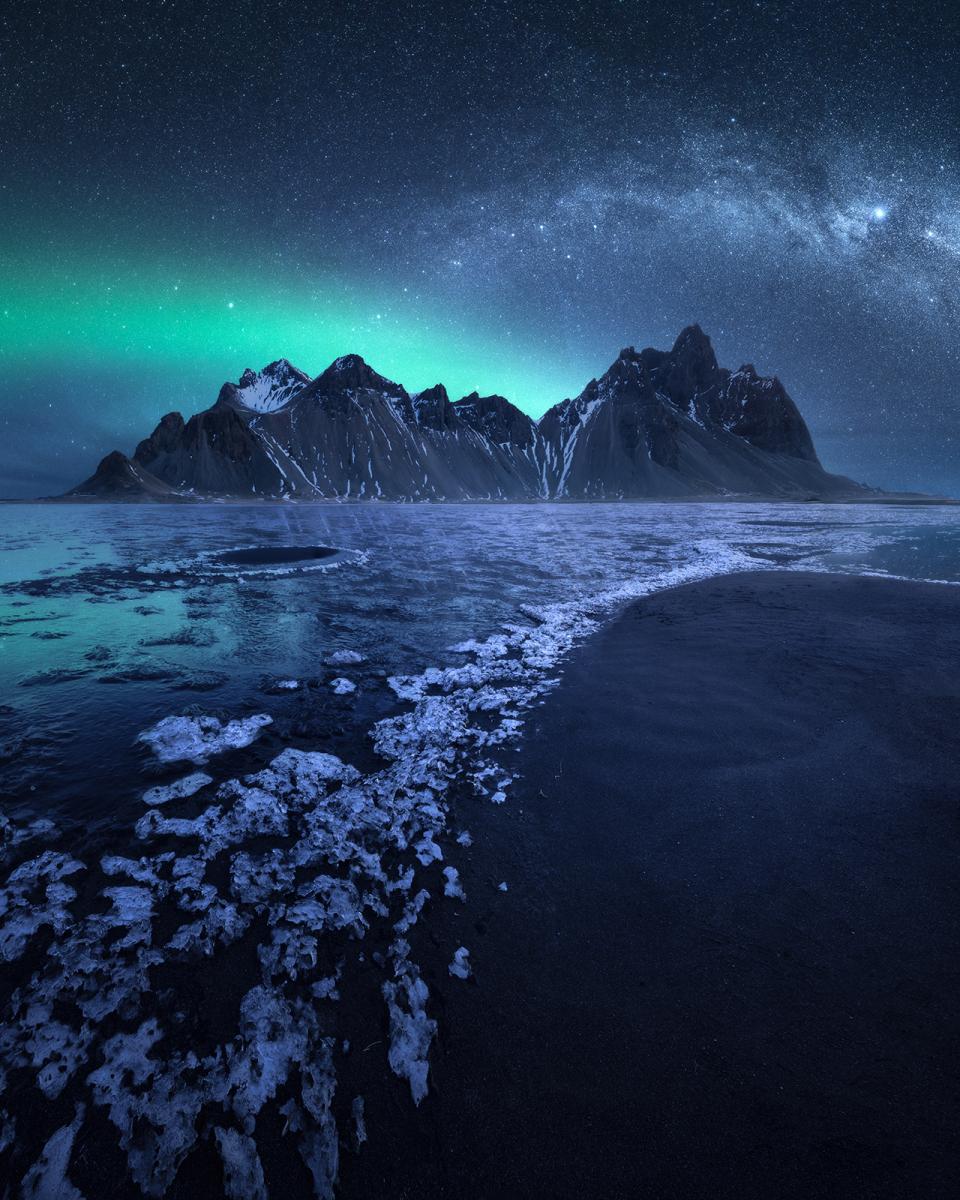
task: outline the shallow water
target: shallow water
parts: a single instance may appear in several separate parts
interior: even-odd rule
[[[344,647],[365,654],[364,684],[378,689],[377,671],[412,673],[448,659],[446,647],[467,637],[487,637],[523,605],[575,600],[706,558],[723,545],[759,564],[883,571],[915,578],[960,579],[960,523],[954,509],[731,505],[323,506],[291,508],[231,507],[10,506],[0,509],[0,692],[8,709],[1,716],[7,761],[0,764],[0,798],[89,820],[111,815],[137,788],[146,765],[135,743],[137,732],[162,716],[194,705],[231,714],[254,709],[302,716],[302,696],[274,695],[276,681],[296,679],[312,685],[311,706],[330,707],[322,690],[324,656]],[[334,570],[246,571],[222,559],[225,552],[258,547],[271,551],[323,544],[362,553]],[[11,759],[10,738],[22,749]]]
[[[8,506],[0,508],[0,806],[9,819],[0,930],[6,1003],[0,1067],[7,1066],[13,1173],[33,1169],[48,1138],[103,1148],[105,1133],[83,1116],[90,1104],[109,1113],[116,1143],[134,1179],[162,1195],[203,1132],[212,1135],[238,1195],[254,1196],[269,1138],[253,1131],[260,1112],[282,1111],[316,1195],[328,1195],[345,1118],[334,1095],[344,1026],[331,980],[372,970],[362,947],[376,943],[381,960],[366,989],[389,1014],[392,1041],[383,1062],[422,1097],[434,1018],[406,937],[433,903],[458,902],[455,830],[448,827],[448,795],[468,784],[480,801],[508,802],[510,780],[496,752],[520,734],[524,709],[547,687],[566,648],[633,595],[720,571],[788,566],[960,581],[960,521],[954,508],[734,504],[330,506]],[[183,998],[175,1029],[165,1015],[187,986],[177,972],[192,963],[216,965],[229,952],[236,1002],[202,1023]],[[253,1060],[272,1063],[277,1085],[250,1097]],[[60,1116],[36,1118],[37,1089],[60,1104]],[[294,1062],[313,1064],[311,1077],[288,1097]],[[148,1151],[131,1131],[145,1121],[152,1131]],[[208,1084],[197,1083],[191,1054],[204,1061]],[[153,1082],[130,1087],[131,1062]],[[77,981],[84,972],[96,981],[96,996]],[[280,758],[291,748],[314,758]]]

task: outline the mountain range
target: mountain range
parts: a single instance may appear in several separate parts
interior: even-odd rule
[[[283,358],[223,385],[213,406],[185,420],[179,412],[167,413],[129,458],[117,450],[106,456],[91,477],[66,494],[71,499],[183,500],[205,498],[443,500],[600,500],[737,495],[794,498],[839,498],[866,494],[864,487],[822,469],[803,417],[777,377],[764,378],[748,363],[734,372],[719,366],[709,338],[696,324],[683,329],[670,351],[624,349],[603,376],[590,382],[577,398],[563,400],[535,421],[502,396],[470,394],[452,403],[442,384],[414,394],[377,373],[358,355],[341,356],[313,380]]]

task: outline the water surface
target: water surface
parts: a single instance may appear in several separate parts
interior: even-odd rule
[[[397,1076],[417,1104],[425,1097],[436,1017],[416,946],[435,903],[466,904],[455,865],[470,843],[469,804],[510,802],[509,748],[522,734],[524,713],[553,682],[564,653],[632,596],[724,571],[791,567],[960,581],[960,532],[955,508],[736,504],[336,505],[309,506],[0,506],[0,831],[6,847],[0,891],[0,1073],[7,1071],[6,1096],[0,1102],[0,1153],[10,1154],[14,1176],[62,1189],[59,1163],[80,1190],[89,1162],[109,1162],[123,1194],[188,1195],[186,1178],[218,1195],[221,1161],[229,1195],[262,1197],[261,1179],[294,1195],[330,1196],[341,1145],[360,1141],[363,1107],[357,1046],[377,1049],[361,1066]],[[451,964],[469,972],[463,948],[448,947]]]

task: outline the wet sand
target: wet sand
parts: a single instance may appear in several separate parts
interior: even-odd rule
[[[777,572],[726,577],[662,593],[635,605],[572,656],[560,685],[530,717],[522,748],[506,757],[524,776],[504,807],[464,798],[457,816],[475,842],[458,863],[470,903],[438,912],[418,950],[441,1029],[431,1060],[431,1093],[415,1114],[401,1086],[367,1090],[368,1144],[341,1162],[342,1195],[349,1197],[751,1198],[883,1198],[952,1196],[960,1165],[960,588],[885,580]],[[465,983],[446,974],[451,947],[468,946],[475,975]]]

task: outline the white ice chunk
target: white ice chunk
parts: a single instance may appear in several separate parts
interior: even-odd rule
[[[265,714],[256,714],[249,717],[230,721],[225,725],[213,716],[190,717],[172,716],[163,719],[154,726],[140,734],[138,740],[149,746],[161,762],[191,761],[198,764],[205,763],[210,757],[231,750],[246,747],[254,741],[266,726],[272,723],[272,718]]]
[[[356,1096],[352,1103],[352,1114],[354,1119],[355,1133],[355,1139],[357,1148],[367,1140],[364,1109],[364,1098],[361,1096]]]
[[[451,866],[443,868],[443,874],[446,880],[444,887],[444,894],[449,897],[465,900],[465,894],[461,885],[457,869]]]
[[[428,1059],[430,1044],[436,1032],[436,1021],[426,1016],[425,1007],[429,992],[413,964],[407,964],[407,975],[398,983],[387,981],[383,986],[383,993],[388,1003],[391,1042],[388,1055],[389,1064],[394,1073],[408,1080],[414,1102],[418,1105],[427,1093]]]
[[[38,1159],[23,1178],[22,1193],[23,1200],[84,1200],[82,1193],[73,1185],[66,1175],[76,1133],[83,1119],[84,1105],[78,1105],[73,1123],[57,1130],[47,1141]]]
[[[462,946],[454,952],[453,961],[449,964],[448,969],[450,975],[466,980],[471,974],[471,968],[469,962],[469,950]]]
[[[143,802],[151,806],[157,806],[165,804],[172,800],[189,798],[212,781],[212,777],[202,772],[196,772],[170,784],[153,787],[143,794]]]
[[[333,653],[326,658],[327,665],[334,666],[346,666],[362,664],[365,660],[364,656],[354,651],[348,650],[341,650]]]
[[[262,1165],[253,1139],[233,1129],[216,1128],[214,1133],[224,1166],[224,1193],[228,1200],[269,1200]]]

